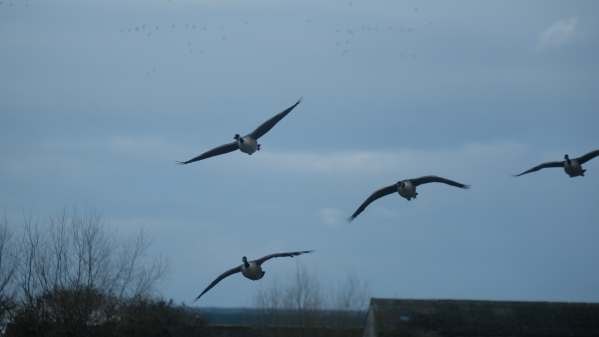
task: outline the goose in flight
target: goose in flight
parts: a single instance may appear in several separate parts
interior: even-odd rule
[[[439,183],[443,183],[464,189],[468,189],[469,185],[462,184],[442,177],[434,176],[424,176],[419,178],[402,180],[392,185],[381,188],[370,195],[359,207],[348,220],[351,221],[355,219],[358,215],[364,211],[369,204],[378,199],[387,195],[397,192],[401,196],[409,201],[413,198],[417,197],[416,187],[423,184],[435,182]]]
[[[225,272],[219,276],[203,290],[201,294],[197,296],[194,302],[207,292],[223,279],[231,275],[241,272],[243,276],[251,280],[260,280],[265,274],[261,267],[262,264],[270,259],[280,257],[294,257],[302,254],[314,252],[312,249],[307,251],[302,251],[279,253],[271,254],[249,262],[246,256],[242,256],[242,264]]]
[[[565,173],[572,177],[583,176],[586,171],[581,165],[592,159],[599,156],[599,150],[594,150],[580,157],[571,159],[569,157],[567,153],[564,157],[564,160],[562,161],[545,162],[519,174],[514,176],[517,177],[546,168],[550,168],[559,167],[564,169]]]
[[[238,134],[235,134],[233,142],[216,147],[197,156],[186,161],[178,162],[180,164],[186,164],[234,151],[238,149],[247,154],[250,155],[261,149],[261,145],[256,141],[274,127],[277,123],[293,110],[301,101],[301,97],[297,102],[288,108],[274,116],[259,126],[252,132],[242,137]]]

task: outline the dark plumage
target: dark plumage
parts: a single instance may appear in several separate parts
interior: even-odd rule
[[[301,97],[296,103],[263,123],[252,132],[244,137],[240,137],[239,135],[235,135],[235,142],[222,145],[207,151],[197,156],[186,161],[176,162],[180,164],[187,164],[209,158],[215,156],[228,153],[240,149],[244,152],[251,154],[260,148],[260,144],[255,143],[259,138],[263,136],[269,131],[282,119],[288,114],[301,102]],[[251,147],[247,149],[239,145],[249,141],[256,144],[255,148]]]
[[[261,258],[248,262],[244,256],[243,261],[244,263],[225,272],[219,276],[213,281],[196,297],[195,302],[203,295],[211,289],[218,283],[225,278],[229,276],[237,273],[242,272],[245,277],[251,279],[256,280],[261,278],[265,273],[260,269],[262,264],[270,259],[280,257],[293,257],[304,254],[313,252],[313,250],[309,250],[305,251],[301,251],[278,253],[267,255]],[[255,276],[250,274],[250,272],[255,272],[262,273]],[[250,270],[251,268],[255,269],[246,274],[246,271]]]
[[[563,161],[559,161],[545,162],[514,176],[517,177],[530,173],[538,171],[545,168],[563,168],[570,177],[583,176],[586,170],[582,169],[581,165],[594,158],[599,156],[599,150],[594,150],[582,156],[575,158],[570,159],[568,155],[565,155]]]
[[[183,162],[176,162],[179,164],[188,164],[197,161],[209,158],[215,156],[227,153],[234,151],[238,149],[238,145],[237,142],[233,142],[223,145],[219,146],[215,148],[205,152],[193,158]]]
[[[371,194],[358,208],[351,216],[348,221],[353,221],[356,217],[366,209],[366,207],[374,201],[380,198],[390,194],[398,192],[398,188],[397,184],[392,184],[394,185],[387,186],[380,189]]]
[[[562,167],[563,169],[565,161],[555,161],[551,162],[546,162],[536,166],[519,174],[513,176],[517,177],[522,176],[522,175],[538,171],[545,168],[551,168]]]
[[[397,192],[403,197],[409,200],[417,197],[416,187],[423,184],[435,182],[447,184],[456,187],[468,190],[469,186],[464,184],[441,177],[435,176],[424,176],[418,178],[402,180],[392,185],[387,186],[380,189],[371,194],[357,209],[348,220],[351,221],[357,217],[361,213],[365,210],[367,206],[376,200],[387,195]]]
[[[277,114],[256,128],[253,132],[249,134],[253,139],[257,140],[264,135],[269,131],[281,120],[288,114],[298,105],[301,103],[302,97],[297,102],[288,108],[281,112]]]

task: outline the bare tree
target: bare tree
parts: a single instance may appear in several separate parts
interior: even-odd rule
[[[330,296],[330,308],[336,311],[334,315],[330,318],[330,325],[339,328],[343,328],[347,327],[348,323],[356,319],[356,312],[361,311],[365,311],[369,303],[370,295],[368,284],[364,281],[360,280],[355,274],[347,274],[346,278],[335,287],[334,291],[329,292]]]
[[[345,281],[329,289],[322,286],[315,274],[310,272],[299,263],[295,273],[283,286],[276,281],[259,289],[254,298],[256,307],[262,310],[262,323],[266,328],[275,326],[282,327],[296,327],[297,336],[301,336],[318,334],[316,328],[333,328],[346,327],[348,319],[355,319],[355,312],[366,308],[369,298],[368,286],[365,282],[361,281],[354,275],[348,275]],[[269,329],[270,333],[274,335],[288,335],[289,331],[280,331]]]
[[[369,302],[370,296],[369,288],[367,282],[361,280],[354,274],[348,274],[345,280],[336,287],[334,291],[330,293],[332,297],[331,304],[332,309],[337,310],[355,311],[356,310],[366,310]]]
[[[263,308],[297,310],[318,310],[322,309],[337,310],[366,310],[370,297],[369,288],[367,282],[361,280],[354,274],[347,274],[345,279],[329,289],[325,289],[320,283],[316,275],[310,272],[298,262],[295,274],[287,280],[284,287],[277,280],[259,289],[254,299],[256,307]]]
[[[15,306],[14,279],[18,263],[18,257],[15,251],[13,236],[8,226],[8,221],[5,215],[0,221],[0,328],[3,330],[11,313]]]
[[[25,303],[33,303],[36,294],[40,292],[37,286],[38,284],[35,279],[37,260],[40,255],[39,249],[41,244],[40,233],[37,229],[37,225],[33,223],[32,217],[24,217],[23,222],[23,233],[19,249],[22,259],[21,263],[19,264],[17,273],[18,283],[21,288]]]
[[[140,231],[137,236],[129,240],[127,244],[120,247],[116,262],[114,266],[116,271],[112,282],[115,294],[118,298],[131,297],[138,297],[150,293],[155,285],[165,274],[167,265],[162,258],[148,259],[147,253],[151,243],[146,238],[144,232]]]
[[[299,263],[296,266],[296,271],[287,284],[283,287],[276,280],[269,286],[259,289],[254,299],[257,307],[262,310],[262,325],[271,336],[286,336],[293,333],[284,330],[272,329],[272,327],[294,327],[297,336],[305,336],[310,334],[310,330],[319,325],[319,312],[323,307],[323,299],[320,284],[317,278]]]
[[[172,319],[180,320],[178,328],[197,332],[197,318],[155,298],[154,288],[166,272],[166,262],[160,258],[153,258],[149,255],[150,243],[142,231],[128,237],[117,236],[117,232],[104,223],[99,213],[92,211],[82,213],[65,210],[42,221],[31,216],[24,216],[20,227],[21,234],[14,236],[6,215],[0,219],[0,335],[25,336],[41,335],[68,336],[113,335],[130,335],[130,331],[152,331],[149,326],[167,329]],[[157,316],[166,315],[171,318],[152,319],[132,316],[140,310]],[[123,317],[148,321],[139,325],[123,323]]]
[[[302,311],[308,311],[323,309],[323,299],[321,287],[319,280],[302,265],[297,262],[294,278],[292,282],[285,291],[283,304],[284,308]]]
[[[60,214],[49,218],[46,222],[35,221],[32,217],[24,217],[23,232],[18,249],[22,259],[15,272],[17,277],[16,283],[20,291],[20,320],[29,316],[21,326],[42,326],[48,322],[70,333],[87,334],[89,327],[111,320],[117,311],[120,303],[132,298],[149,298],[157,282],[165,273],[166,263],[161,259],[153,259],[148,255],[149,243],[142,232],[128,239],[122,239],[102,221],[102,217],[96,212],[81,213],[63,210]]]
[[[25,219],[24,230],[20,251],[24,258],[19,274],[20,285],[27,298],[32,298],[39,294],[66,288],[93,288],[118,298],[140,296],[151,292],[156,283],[164,274],[166,265],[162,259],[151,259],[148,255],[149,244],[143,232],[127,240],[120,239],[103,223],[100,215],[94,212],[89,212],[83,215],[76,212],[64,211],[57,216],[49,218],[48,223],[43,226],[33,222],[31,218]]]

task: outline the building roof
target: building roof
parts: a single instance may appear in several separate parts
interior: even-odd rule
[[[365,336],[507,336],[599,336],[599,303],[530,302],[467,300],[429,300],[399,299],[375,299],[371,299]]]

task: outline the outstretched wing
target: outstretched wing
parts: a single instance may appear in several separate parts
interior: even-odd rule
[[[182,162],[177,162],[180,164],[188,164],[197,161],[209,158],[215,156],[231,152],[237,150],[238,148],[237,142],[234,142],[219,146],[203,153],[200,155],[186,161]]]
[[[212,288],[218,283],[225,278],[236,273],[241,272],[241,266],[239,266],[229,270],[222,274],[213,281],[207,288],[203,290],[201,294],[198,295],[194,301],[194,302],[198,300],[201,296],[207,292]]]
[[[423,184],[435,182],[439,183],[443,183],[456,187],[465,189],[469,189],[469,185],[467,185],[448,179],[442,177],[434,176],[424,176],[414,179],[410,179],[411,182],[416,186]]]
[[[583,164],[588,161],[598,156],[599,156],[599,149],[590,152],[576,159],[579,163],[579,164]]]
[[[293,257],[304,254],[313,252],[313,250],[309,250],[307,251],[301,251],[291,252],[277,253],[268,255],[254,261],[258,264],[259,265],[260,265],[272,258],[283,257]]]
[[[545,168],[552,168],[563,167],[564,163],[563,161],[555,161],[553,162],[549,162],[543,163],[532,168],[519,174],[515,175],[515,177],[517,177],[533,172],[538,171]]]
[[[382,197],[392,193],[397,192],[397,186],[398,185],[394,184],[383,188],[376,191],[367,198],[352,215],[349,219],[349,221],[351,221],[355,219],[360,213],[362,213],[367,206],[374,201]]]
[[[271,129],[282,119],[289,113],[301,102],[301,97],[297,102],[285,110],[277,114],[262,124],[251,133],[248,135],[257,140],[265,134]]]

